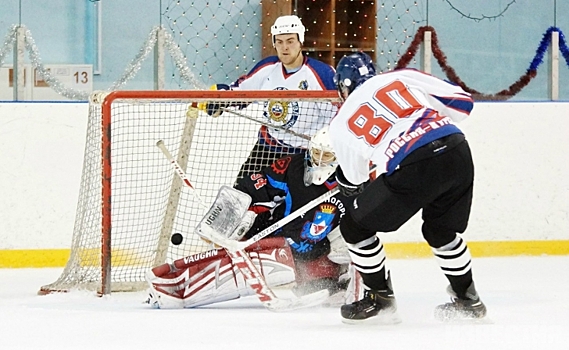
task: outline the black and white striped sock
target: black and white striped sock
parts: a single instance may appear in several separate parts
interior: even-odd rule
[[[347,244],[350,256],[356,270],[361,274],[365,287],[375,290],[387,290],[388,288],[386,279],[387,271],[385,264],[386,260],[386,256],[385,251],[381,242],[377,236],[373,236],[363,241],[353,244]]]
[[[446,276],[450,283],[452,288],[459,298],[463,298],[468,288],[472,282],[471,261],[471,254],[465,242],[457,235],[455,239],[447,245],[437,248],[431,248],[440,267]]]

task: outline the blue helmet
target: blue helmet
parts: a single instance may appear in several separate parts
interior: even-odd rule
[[[376,68],[370,56],[362,52],[357,52],[343,57],[339,62],[336,69],[336,73],[334,77],[334,81],[337,89],[342,97],[342,91],[347,89],[348,95],[352,93],[354,89],[370,78],[376,75]]]

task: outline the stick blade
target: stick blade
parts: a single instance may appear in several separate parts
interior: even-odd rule
[[[203,239],[207,241],[215,244],[232,252],[236,252],[243,249],[241,245],[240,245],[238,241],[232,240],[227,238],[218,232],[207,225],[203,225],[196,228],[195,232]]]

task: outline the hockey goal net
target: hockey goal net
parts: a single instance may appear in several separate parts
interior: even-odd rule
[[[92,290],[102,294],[118,291],[135,291],[147,288],[143,277],[149,269],[157,265],[206,250],[208,246],[194,234],[194,229],[207,210],[196,199],[178,176],[170,163],[155,145],[161,139],[187,175],[199,196],[208,207],[212,203],[221,185],[233,185],[241,166],[245,162],[258,139],[258,133],[263,124],[281,126],[284,122],[274,114],[298,113],[295,126],[302,130],[301,123],[309,118],[321,118],[323,109],[333,109],[338,99],[336,91],[195,91],[117,91],[110,93],[96,93],[91,96],[83,170],[69,261],[57,281],[41,287],[39,294],[76,289]],[[201,110],[189,107],[208,101],[229,103],[243,108],[230,107],[218,118],[211,117]],[[184,239],[181,244],[175,245],[170,241],[173,233],[181,233]],[[312,135],[317,130],[309,130]]]

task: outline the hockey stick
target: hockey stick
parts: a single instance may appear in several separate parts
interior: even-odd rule
[[[245,241],[239,241],[231,240],[206,226],[202,226],[202,232],[207,239],[216,244],[224,248],[228,251],[234,251],[232,252],[243,250],[262,239],[278,230],[284,226],[307,212],[319,204],[339,193],[339,188],[336,187],[306,204],[292,213],[266,228],[252,237]]]
[[[208,207],[205,203],[197,193],[194,187],[189,180],[185,172],[171,154],[164,144],[163,140],[159,140],[156,145],[170,162],[180,178],[186,185],[191,191],[191,194],[197,199],[199,203],[204,209],[208,209]]]
[[[254,291],[258,298],[265,307],[271,311],[288,311],[315,306],[322,304],[329,296],[328,290],[323,290],[296,298],[286,299],[278,298],[271,288],[268,285],[264,277],[252,261],[248,254],[243,250],[231,250],[224,248],[230,257],[235,266],[239,269],[247,283]],[[157,145],[173,166],[177,174],[188,187],[192,189],[194,195],[199,199],[201,204],[205,207],[205,204],[198,196],[182,168],[179,165],[173,158],[161,140],[157,144]]]
[[[276,126],[262,121],[254,118],[243,113],[240,113],[231,109],[225,108],[219,108],[223,111],[252,121],[260,124],[267,127],[285,132],[306,140],[310,140],[312,138],[309,136],[304,134],[298,133],[289,129],[284,128],[280,126]]]
[[[231,240],[206,226],[202,227],[202,234],[203,232],[208,240],[224,248],[228,251],[234,251],[243,250],[265,237],[271,234],[297,218],[303,215],[317,205],[325,201],[339,193],[339,187],[335,187],[335,188],[314,199],[290,214],[245,241],[239,241]],[[370,175],[375,171],[376,167],[375,165],[370,167]]]
[[[329,293],[326,289],[302,296],[303,297],[283,298],[277,297],[265,280],[263,275],[259,271],[245,251],[241,250],[233,252],[226,249],[232,261],[237,267],[243,275],[248,284],[255,292],[258,298],[268,310],[277,312],[282,311],[288,311],[320,305],[329,297]]]

